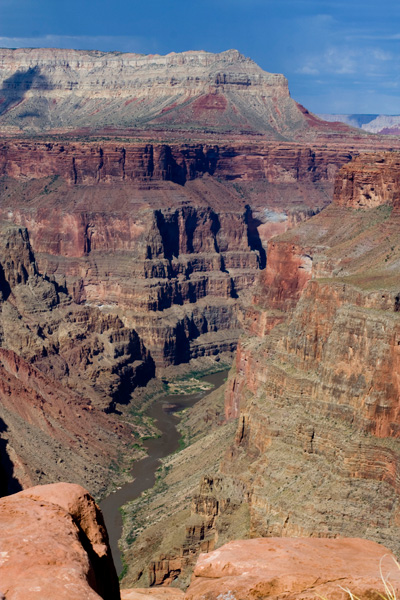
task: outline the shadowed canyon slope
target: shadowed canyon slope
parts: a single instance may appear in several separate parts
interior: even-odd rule
[[[154,364],[134,330],[126,328],[118,316],[105,314],[94,308],[77,305],[62,286],[40,274],[30,244],[26,228],[4,224],[1,229],[0,254],[0,340],[0,425],[2,441],[0,467],[2,493],[14,491],[21,485],[25,487],[34,483],[73,479],[90,486],[97,493],[108,484],[110,461],[117,460],[122,447],[127,451],[131,442],[131,428],[111,415],[116,401],[125,403],[137,385],[144,385],[154,374]]]
[[[255,134],[278,140],[296,139],[305,135],[354,135],[348,126],[340,123],[328,124],[310,114],[290,97],[286,78],[282,75],[264,72],[258,65],[235,50],[231,50],[217,54],[201,51],[174,53],[164,56],[53,49],[0,49],[1,76],[0,81],[0,128],[8,133],[77,130],[87,131],[111,128],[133,131],[137,130],[183,132]]]

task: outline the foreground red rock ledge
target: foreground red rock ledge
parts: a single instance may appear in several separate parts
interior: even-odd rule
[[[342,588],[348,588],[359,598],[378,598],[378,592],[384,594],[384,588],[380,573],[380,562],[385,577],[389,580],[396,591],[400,589],[400,571],[395,564],[393,555],[383,546],[370,541],[354,538],[333,539],[313,538],[265,538],[230,542],[219,549],[207,554],[201,554],[197,563],[192,582],[185,596],[185,600],[253,600],[267,598],[287,598],[301,600],[322,597],[337,600],[350,597]]]
[[[179,589],[175,588],[141,588],[121,590],[121,600],[180,600],[184,600],[184,592]]]
[[[8,600],[100,600],[120,600],[119,586],[108,543],[108,538],[101,513],[91,496],[80,485],[60,483],[34,487],[17,494],[0,499],[0,598]]]
[[[316,538],[262,538],[231,542],[208,554],[201,554],[197,563],[191,585],[185,595],[180,589],[162,588],[121,590],[122,600],[233,600],[280,599],[305,600],[323,597],[332,600],[347,600],[346,587],[360,599],[377,600],[385,591],[380,571],[396,593],[400,593],[400,570],[392,554],[383,546],[371,541],[353,538],[332,539]],[[120,600],[119,586],[101,513],[91,496],[79,485],[60,483],[31,488],[17,494],[0,499],[0,600]]]

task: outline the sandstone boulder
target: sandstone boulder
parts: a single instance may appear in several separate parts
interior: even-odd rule
[[[257,539],[233,541],[210,553],[201,555],[196,566],[192,582],[185,596],[185,600],[252,600],[266,598],[286,598],[303,600],[320,597],[332,600],[350,598],[345,589],[348,589],[359,598],[376,598],[385,592],[379,569],[397,592],[400,588],[400,570],[396,565],[393,555],[385,547],[371,541],[353,538],[334,539],[308,538],[264,538]]]
[[[112,560],[102,516],[92,497],[79,485],[59,483],[45,486],[38,486],[0,500],[0,597],[9,600],[84,600],[94,600],[98,599],[119,600],[120,596],[118,580]]]

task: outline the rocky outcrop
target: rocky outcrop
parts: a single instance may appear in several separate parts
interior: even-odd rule
[[[349,166],[341,170],[341,176],[336,182],[334,194],[334,201],[336,205],[352,208],[371,208],[383,205],[398,207],[399,203],[398,195],[400,186],[400,157],[398,153],[388,153],[381,154],[362,155]]]
[[[348,590],[359,598],[374,597],[387,591],[386,585],[397,594],[400,587],[400,572],[393,556],[387,548],[367,540],[355,539],[327,539],[272,538],[233,541],[210,553],[201,555],[196,565],[191,583],[186,593],[174,588],[126,589],[120,591],[101,511],[86,490],[78,485],[60,483],[31,488],[0,500],[0,592],[6,599],[19,600],[35,597],[69,599],[139,600],[147,597],[156,600],[196,600],[228,597],[246,600],[258,597],[279,598],[285,593],[296,599],[314,598],[315,596],[347,598]]]
[[[346,599],[349,595],[346,589],[359,598],[373,597],[386,592],[381,572],[394,590],[400,589],[400,572],[396,565],[394,556],[384,547],[369,541],[358,539],[339,539],[331,540],[309,539],[270,538],[234,541],[209,554],[201,554],[194,571],[194,578],[185,596],[185,600],[216,600],[220,598],[230,598],[240,600],[248,600],[258,598],[280,598],[288,596],[295,599],[309,599],[317,597]]]
[[[35,597],[95,600],[101,598],[109,600],[119,600],[120,596],[118,580],[112,560],[108,539],[101,513],[91,496],[84,489],[77,485],[61,483],[51,485],[34,487],[6,498],[0,499],[0,592],[4,598],[12,600],[22,600]]]

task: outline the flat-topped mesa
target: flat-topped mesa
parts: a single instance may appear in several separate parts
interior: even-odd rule
[[[0,49],[0,63],[5,72],[4,89],[27,89],[27,82],[32,93],[36,90],[73,90],[79,92],[90,91],[102,95],[106,89],[111,93],[122,91],[122,95],[129,95],[133,89],[143,94],[148,93],[152,88],[159,89],[164,87],[176,90],[181,86],[194,90],[214,91],[248,87],[261,87],[266,90],[270,87],[275,93],[277,88],[283,96],[289,96],[287,79],[282,75],[265,72],[253,61],[234,50],[230,50],[216,54],[204,51],[173,52],[165,56],[115,52],[87,51],[64,49],[19,48],[19,49]],[[17,73],[10,82],[7,78],[7,74]]]
[[[400,196],[400,152],[395,152],[363,154],[351,162],[343,166],[336,180],[334,192],[334,204],[349,208],[373,208],[385,204],[398,207]]]
[[[108,127],[121,129],[154,128],[171,131],[231,132],[263,135],[271,139],[291,139],[303,131],[327,130],[327,124],[311,116],[290,97],[287,80],[283,75],[266,72],[250,59],[233,50],[215,54],[203,51],[172,53],[164,56],[53,49],[1,49],[0,54],[0,127],[13,133],[20,131],[32,132],[76,130],[101,130]],[[328,124],[329,131],[352,131],[345,124]]]

